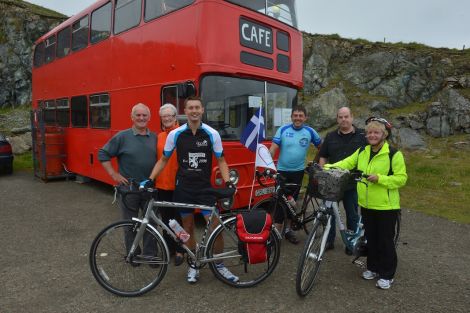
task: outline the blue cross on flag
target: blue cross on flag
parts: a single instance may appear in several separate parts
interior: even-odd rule
[[[240,139],[241,143],[251,151],[256,153],[258,143],[263,141],[265,138],[265,130],[264,119],[262,111],[262,107],[258,108],[255,113],[247,124],[242,134]]]

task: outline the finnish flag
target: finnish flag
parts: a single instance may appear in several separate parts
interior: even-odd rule
[[[256,153],[257,148],[257,144],[265,139],[265,130],[264,119],[262,111],[262,107],[260,107],[255,113],[246,126],[242,134],[240,139],[241,143],[251,151]]]

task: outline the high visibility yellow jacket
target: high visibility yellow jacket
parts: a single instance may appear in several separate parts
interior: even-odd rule
[[[352,155],[342,160],[328,166],[351,170],[356,168],[366,174],[374,174],[378,176],[378,183],[369,182],[363,178],[362,182],[367,182],[368,186],[361,182],[357,182],[358,203],[361,207],[378,210],[387,210],[400,209],[400,198],[398,189],[406,184],[407,178],[406,167],[403,155],[399,150],[393,155],[391,167],[392,171],[391,175],[388,175],[390,170],[389,143],[385,142],[380,151],[370,160],[371,150],[371,146],[367,145],[365,148],[356,150]]]

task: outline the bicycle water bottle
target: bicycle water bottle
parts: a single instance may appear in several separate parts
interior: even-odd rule
[[[190,236],[181,226],[176,220],[172,219],[169,220],[169,225],[171,229],[175,232],[176,236],[184,243],[188,241],[190,237]]]
[[[290,205],[295,209],[296,207],[296,202],[294,198],[292,197],[294,196],[289,195],[288,197],[287,195],[287,200]]]

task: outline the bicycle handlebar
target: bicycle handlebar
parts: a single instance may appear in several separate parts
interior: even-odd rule
[[[370,175],[368,174],[364,174],[363,171],[357,169],[353,169],[348,171],[350,176],[357,182],[360,182],[362,178],[368,179]],[[319,164],[311,162],[309,162],[305,170],[307,173],[311,173],[317,171],[322,171],[324,170]],[[330,169],[341,169],[339,168],[334,168],[334,167]]]

